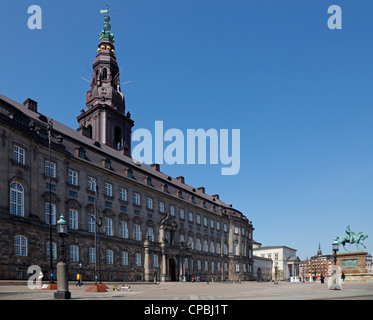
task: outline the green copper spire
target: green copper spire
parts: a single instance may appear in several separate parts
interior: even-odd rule
[[[115,42],[113,33],[109,32],[111,31],[111,27],[110,23],[109,23],[111,19],[109,16],[109,12],[115,11],[111,9],[110,10],[108,5],[106,5],[106,9],[102,10],[100,10],[100,14],[105,13],[104,20],[103,29],[99,35],[99,38],[101,42],[103,39],[107,39],[113,43]]]

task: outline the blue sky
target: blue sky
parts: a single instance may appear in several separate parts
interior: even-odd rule
[[[99,12],[108,3],[115,11],[111,14],[118,64],[122,67],[121,82],[132,81],[122,86],[128,108],[135,122],[135,129],[144,128],[154,131],[154,121],[163,121],[165,129],[237,129],[241,129],[241,170],[237,176],[221,176],[220,165],[187,165],[161,166],[162,171],[174,177],[183,175],[189,185],[196,187],[204,186],[209,194],[220,194],[222,200],[244,213],[255,224],[254,238],[265,246],[285,245],[298,250],[297,254],[301,259],[315,255],[320,241],[323,253],[331,253],[331,244],[335,236],[343,235],[348,224],[354,232],[364,231],[370,235],[365,243],[369,252],[373,252],[373,154],[372,149],[373,59],[373,2],[369,0],[344,1],[340,0],[180,0],[72,1],[3,1],[0,16],[2,35],[0,93],[21,103],[29,97],[39,102],[39,111],[73,128],[77,128],[76,117],[85,106],[85,93],[90,85],[80,77],[90,79],[103,19]],[[328,6],[337,4],[343,11],[343,30],[331,30],[327,28]],[[34,3],[42,8],[43,30],[29,30],[27,8]]]

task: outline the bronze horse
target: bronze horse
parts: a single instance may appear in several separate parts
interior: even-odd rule
[[[335,238],[335,242],[336,240],[340,246],[341,244],[345,250],[346,251],[348,251],[345,246],[347,244],[345,243],[356,244],[357,251],[358,250],[362,250],[358,247],[360,243],[366,250],[366,247],[361,241],[365,240],[368,236],[369,235],[363,232],[360,232],[356,234],[355,233],[351,231],[349,224],[346,229],[346,235],[338,237]]]

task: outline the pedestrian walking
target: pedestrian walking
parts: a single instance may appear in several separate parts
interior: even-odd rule
[[[324,276],[322,273],[320,276],[321,283],[324,283]]]
[[[81,286],[81,280],[79,272],[76,277],[77,278],[77,282],[76,286],[78,286],[78,284],[80,288]]]
[[[343,273],[342,271],[341,279],[341,281],[342,279],[341,284],[344,285],[345,277],[344,271]]]

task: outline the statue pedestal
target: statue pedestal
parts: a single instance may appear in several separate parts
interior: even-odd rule
[[[348,274],[353,274],[368,273],[368,272],[366,264],[366,258],[367,252],[363,251],[355,251],[353,252],[341,252],[337,253],[337,264],[341,269],[341,271],[345,273],[347,279]]]

